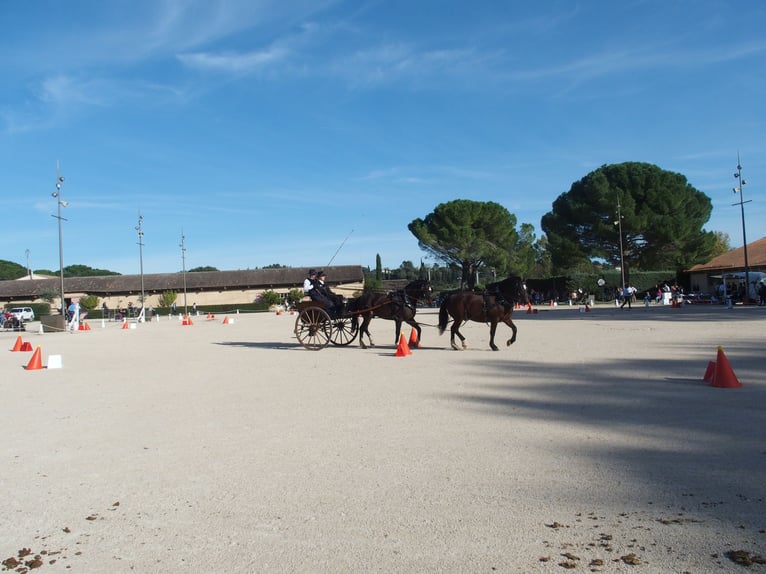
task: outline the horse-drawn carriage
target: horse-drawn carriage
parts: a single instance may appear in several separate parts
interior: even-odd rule
[[[342,309],[332,308],[327,308],[321,303],[317,301],[308,301],[297,304],[298,316],[295,323],[295,334],[300,343],[308,350],[321,350],[330,343],[337,346],[347,346],[356,339],[358,332],[358,322],[353,314],[348,313],[347,302],[343,304]]]
[[[418,301],[430,301],[432,291],[430,283],[425,280],[418,280],[409,284],[403,289],[386,293],[366,293],[355,299],[346,300],[340,305],[330,307],[318,301],[301,301],[297,306],[298,315],[296,319],[294,331],[297,339],[308,350],[320,350],[331,343],[337,346],[348,346],[359,336],[360,346],[366,348],[363,337],[366,333],[370,345],[375,346],[367,329],[373,316],[396,321],[396,337],[403,323],[407,323],[417,330],[419,340],[421,327],[413,320]],[[363,325],[358,325],[361,316]]]

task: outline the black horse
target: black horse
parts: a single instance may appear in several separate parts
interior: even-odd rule
[[[368,328],[373,317],[381,318],[395,321],[395,343],[397,345],[402,323],[406,323],[412,326],[417,332],[417,343],[420,343],[421,327],[414,319],[418,302],[422,301],[430,303],[433,291],[430,282],[426,280],[419,279],[410,283],[402,289],[386,293],[370,292],[348,302],[348,311],[355,314],[353,319],[358,322],[358,314],[363,318],[362,324],[359,328],[359,340],[361,348],[367,348],[363,340],[366,333],[370,346],[375,346]]]
[[[439,315],[439,331],[442,335],[447,327],[450,316],[453,320],[450,341],[452,347],[456,350],[462,350],[455,344],[455,335],[459,337],[463,349],[467,348],[464,337],[459,330],[462,323],[468,321],[490,323],[490,347],[495,351],[499,350],[494,341],[497,325],[501,322],[506,324],[512,329],[512,337],[507,342],[508,347],[516,340],[517,328],[511,319],[512,312],[516,303],[524,305],[528,303],[526,288],[521,279],[516,277],[510,277],[505,280],[487,285],[487,289],[483,292],[478,293],[473,291],[455,291],[448,294],[444,299],[441,305]]]

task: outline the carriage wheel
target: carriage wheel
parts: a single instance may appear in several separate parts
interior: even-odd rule
[[[316,307],[310,307],[301,311],[296,320],[295,329],[295,334],[300,343],[307,349],[312,350],[320,350],[327,346],[332,336],[332,323],[330,317],[323,309]]]
[[[356,339],[358,332],[358,323],[353,321],[351,317],[343,317],[332,320],[333,328],[331,338],[332,343],[337,346],[345,346],[350,344]]]

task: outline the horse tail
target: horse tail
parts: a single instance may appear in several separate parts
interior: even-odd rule
[[[438,326],[440,335],[443,334],[447,327],[449,320],[449,316],[447,306],[451,295],[447,295],[442,302],[439,313],[439,324]]]

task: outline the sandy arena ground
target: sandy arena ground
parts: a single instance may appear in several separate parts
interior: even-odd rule
[[[424,327],[423,346],[408,357],[395,357],[393,322],[373,320],[377,348],[331,347],[315,352],[304,349],[293,336],[294,315],[237,315],[231,325],[199,316],[191,327],[165,317],[124,331],[115,323],[90,322],[91,332],[39,334],[33,322],[22,339],[41,346],[44,366],[50,354],[62,356],[63,369],[24,370],[33,353],[10,352],[19,333],[1,332],[0,481],[0,560],[36,561],[41,573],[352,572],[410,573],[431,572],[491,573],[602,572],[667,573],[766,572],[766,565],[741,566],[725,555],[742,549],[751,558],[766,557],[766,308],[689,307],[680,309],[636,306],[630,311],[607,306],[582,314],[576,308],[542,309],[535,316],[517,312],[518,341],[507,348],[508,328],[499,326],[499,353],[488,350],[488,327],[474,322],[464,327],[470,349],[457,353],[432,325]],[[716,389],[700,380],[721,344],[743,388]],[[436,325],[435,309],[417,313],[422,323]]]

